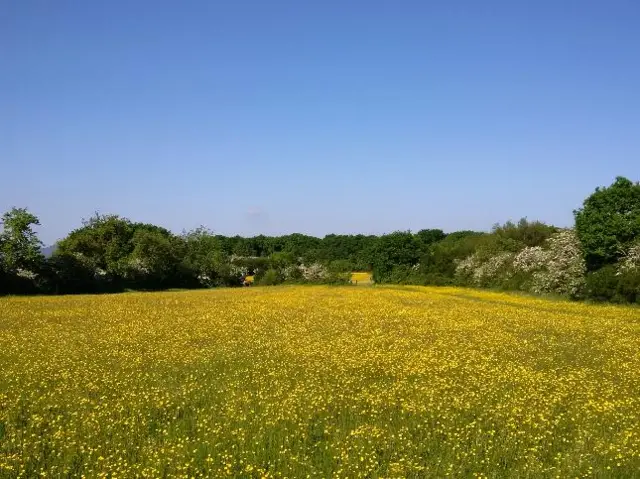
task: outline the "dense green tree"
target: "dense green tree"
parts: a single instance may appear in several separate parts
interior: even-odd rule
[[[593,271],[605,265],[612,264],[622,257],[633,241],[640,237],[640,183],[634,183],[623,177],[618,177],[610,187],[596,188],[595,192],[585,199],[582,207],[574,212],[577,233],[583,248],[588,270]]]
[[[113,291],[113,285],[104,281],[97,275],[94,266],[84,257],[66,253],[56,252],[52,257],[47,259],[45,268],[46,280],[42,292],[58,294],[86,294]]]
[[[148,288],[156,288],[174,286],[178,286],[180,282],[180,265],[185,253],[185,244],[166,230],[149,228],[143,226],[136,229],[132,239],[133,250],[128,256],[127,267],[128,277],[139,287],[144,285]]]
[[[282,237],[284,244],[281,251],[289,253],[293,255],[297,259],[302,257],[306,251],[316,248],[321,245],[321,240],[318,238],[306,235],[295,233],[296,234],[287,235]]]
[[[270,264],[271,268],[282,272],[286,269],[290,267],[297,266],[298,263],[297,258],[294,253],[287,251],[273,253],[270,257]]]
[[[347,259],[337,259],[339,260],[334,260],[329,263],[328,268],[329,273],[333,274],[348,273],[354,270],[352,262]]]
[[[398,232],[381,236],[375,245],[372,258],[373,264],[373,277],[376,282],[384,282],[389,280],[392,270],[398,266],[406,266],[410,267],[416,265],[419,260],[419,245],[417,239],[411,232]]]
[[[203,227],[200,227],[182,235],[182,239],[184,242],[184,253],[182,265],[186,270],[191,271],[192,274],[202,286],[213,286],[217,282],[220,275],[223,263],[230,261],[225,245],[224,239]]]
[[[34,230],[34,226],[40,225],[39,219],[25,208],[14,208],[2,215],[2,231],[0,235],[0,264],[5,273],[16,273],[22,271],[35,272],[41,268],[44,258],[41,251],[42,244]]]
[[[63,255],[71,255],[82,259],[87,264],[94,268],[98,274],[105,274],[115,279],[126,268],[127,258],[133,248],[131,241],[135,232],[134,226],[128,219],[113,215],[105,215],[97,214],[88,220],[83,221],[83,226],[73,231],[65,238],[59,242],[56,254]]]
[[[237,236],[234,239],[235,244],[233,250],[233,255],[243,257],[251,257],[256,255],[256,252],[250,239],[248,239]]]
[[[422,229],[416,233],[416,236],[423,249],[427,247],[444,239],[446,235],[441,229]]]

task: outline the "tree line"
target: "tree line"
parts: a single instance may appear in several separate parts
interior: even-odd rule
[[[561,228],[526,219],[495,225],[490,232],[464,231],[445,233],[439,229],[424,229],[417,232],[401,231],[383,235],[328,235],[322,238],[299,234],[271,237],[262,235],[249,238],[219,235],[203,227],[177,235],[158,225],[134,222],[121,216],[96,214],[56,244],[54,253],[46,258],[33,227],[40,224],[38,218],[25,208],[14,208],[3,215],[0,237],[0,294],[62,294],[116,292],[128,290],[158,290],[174,288],[202,288],[220,286],[240,286],[245,275],[255,275],[256,283],[266,285],[288,282],[304,283],[348,283],[351,271],[371,271],[375,283],[473,286],[559,295],[577,299],[623,302],[640,302],[640,184],[619,176],[610,187],[597,188],[574,213],[575,225],[571,228]]]

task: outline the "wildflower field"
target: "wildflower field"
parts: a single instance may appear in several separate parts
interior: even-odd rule
[[[288,286],[95,296],[0,298],[0,477],[349,477],[640,477],[640,309],[561,302],[454,288]]]

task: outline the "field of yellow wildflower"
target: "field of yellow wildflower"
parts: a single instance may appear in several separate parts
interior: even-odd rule
[[[25,477],[364,477],[640,477],[640,309],[570,303],[451,288],[284,287],[89,296],[0,299],[0,478]]]

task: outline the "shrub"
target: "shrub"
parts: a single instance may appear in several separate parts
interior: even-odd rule
[[[548,293],[564,295],[576,298],[581,294],[584,283],[585,266],[579,242],[574,230],[562,230],[547,239],[543,247],[539,246],[526,247],[517,253],[513,252],[515,248],[512,239],[502,240],[488,240],[477,248],[475,253],[457,262],[455,276],[458,284],[485,287],[496,287],[510,289],[518,289],[538,293]]]
[[[543,269],[533,274],[533,292],[540,293],[550,293],[564,295],[574,298],[579,297],[582,293],[584,286],[586,267],[581,247],[575,231],[571,229],[566,229],[555,234],[547,241],[546,262]]]
[[[351,274],[348,272],[343,273],[335,272],[330,272],[325,278],[323,282],[329,284],[349,284],[351,281]]]
[[[266,271],[256,279],[257,284],[266,286],[275,285],[282,283],[284,278],[280,274],[277,270],[273,269],[269,269]]]
[[[620,262],[619,267],[619,271],[622,273],[627,272],[636,271],[640,270],[640,242],[637,242],[630,247]]]
[[[399,265],[394,267],[393,267],[391,271],[388,276],[387,282],[394,284],[406,284],[410,282],[409,280],[411,276],[413,271],[411,267],[406,265]]]
[[[304,279],[301,268],[297,266],[290,266],[284,269],[283,274],[285,281],[292,282],[302,282]]]
[[[616,266],[612,265],[608,265],[596,271],[588,273],[586,277],[585,292],[587,298],[597,301],[609,301],[620,302],[624,299],[618,296],[619,284],[619,278]]]
[[[529,221],[524,217],[516,224],[509,221],[503,225],[495,225],[492,232],[499,237],[511,239],[519,244],[525,245],[528,247],[533,247],[540,246],[556,232],[557,228],[538,221]]]
[[[322,264],[314,263],[307,267],[303,265],[300,268],[304,280],[311,282],[321,282],[328,276],[328,272],[326,268]]]

